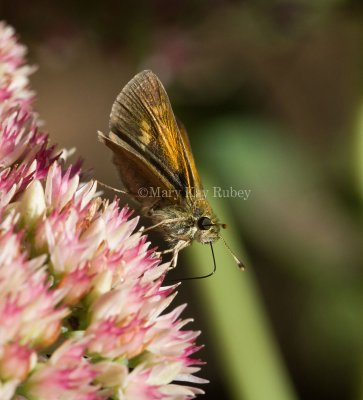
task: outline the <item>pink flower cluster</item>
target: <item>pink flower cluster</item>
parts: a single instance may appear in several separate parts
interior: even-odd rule
[[[199,369],[200,362],[190,356],[199,349],[194,343],[199,332],[181,329],[190,321],[179,318],[184,306],[165,312],[175,295],[175,286],[162,287],[162,283],[168,264],[162,264],[140,231],[134,231],[139,220],[126,208],[120,209],[116,200],[110,203],[97,195],[95,181],[80,183],[80,166],[64,168],[65,154],[48,145],[48,136],[39,131],[37,116],[32,110],[33,93],[28,89],[28,76],[33,70],[24,64],[25,48],[16,42],[13,29],[0,22],[0,317],[0,399],[38,399],[55,400],[130,399],[134,400],[173,399],[188,399],[204,392],[184,382],[206,383],[194,375]]]

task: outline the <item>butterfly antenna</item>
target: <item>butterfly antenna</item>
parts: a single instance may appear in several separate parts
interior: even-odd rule
[[[97,181],[99,185],[111,190],[117,193],[128,194],[128,192],[118,189],[115,188],[106,184],[101,182],[102,181],[97,180]]]
[[[247,268],[246,267],[243,263],[235,254],[222,236],[219,236],[222,240],[224,244],[227,248],[232,256],[234,260],[240,269],[242,271],[243,271]]]

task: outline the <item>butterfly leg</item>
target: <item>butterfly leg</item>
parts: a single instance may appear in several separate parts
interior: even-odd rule
[[[161,257],[163,255],[174,252],[174,247],[170,248],[166,250],[160,251],[155,252],[155,254],[157,257]]]
[[[144,215],[147,217],[152,217],[153,210],[156,205],[160,202],[160,199],[158,198],[156,199],[155,199],[146,205],[143,206],[140,211],[142,215]]]
[[[171,219],[166,219],[159,222],[153,225],[146,228],[143,227],[141,230],[143,234],[144,233],[151,230],[163,225],[168,224],[175,223],[183,220],[183,218],[169,218]],[[171,249],[164,251],[167,252],[169,252],[167,253],[174,251]],[[176,247],[178,245],[177,243]]]
[[[169,269],[172,269],[176,267],[178,256],[179,251],[183,249],[189,245],[191,241],[179,240],[175,246],[166,250],[154,253],[158,256],[164,255],[170,253],[172,253],[172,257],[170,261],[170,265]]]
[[[169,269],[171,269],[175,268],[177,264],[178,256],[179,252],[190,244],[190,241],[181,240],[177,242],[177,244],[171,250],[173,254],[172,256],[171,263]]]

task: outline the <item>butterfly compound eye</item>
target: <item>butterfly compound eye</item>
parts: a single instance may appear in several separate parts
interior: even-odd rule
[[[200,217],[197,223],[199,229],[202,230],[209,230],[212,225],[210,218],[206,217]]]

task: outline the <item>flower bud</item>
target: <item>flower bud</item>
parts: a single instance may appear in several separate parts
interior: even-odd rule
[[[33,180],[29,185],[25,191],[19,204],[18,209],[21,215],[23,221],[27,226],[32,227],[43,214],[46,208],[45,200],[44,191],[43,187],[39,180]]]

